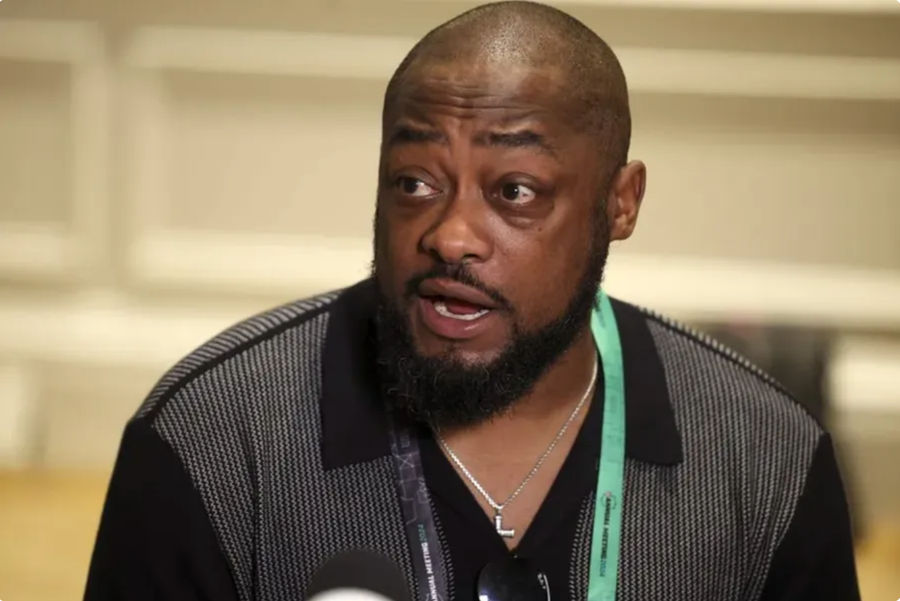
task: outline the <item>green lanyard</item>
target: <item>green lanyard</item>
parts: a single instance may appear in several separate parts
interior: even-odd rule
[[[600,291],[597,298],[599,309],[592,312],[591,327],[596,346],[602,361],[604,381],[604,405],[601,454],[596,492],[590,562],[588,601],[614,601],[618,570],[623,502],[623,485],[625,434],[625,407],[624,378],[621,345],[617,326],[611,303],[605,293]]]

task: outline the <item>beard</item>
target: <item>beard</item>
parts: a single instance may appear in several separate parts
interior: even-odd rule
[[[577,335],[588,322],[602,277],[609,247],[609,237],[604,211],[598,210],[592,224],[592,243],[585,261],[585,267],[563,313],[533,331],[524,331],[518,322],[515,307],[499,292],[482,283],[464,264],[439,264],[429,272],[416,275],[405,284],[405,300],[411,300],[422,280],[437,277],[448,278],[473,287],[487,294],[511,317],[512,325],[510,340],[497,356],[485,362],[469,363],[461,361],[452,348],[437,356],[424,356],[416,350],[408,316],[397,304],[384,295],[377,269],[372,269],[378,295],[376,321],[377,369],[382,396],[389,409],[437,429],[473,425],[509,411],[517,400],[529,393],[537,381],[573,343]]]

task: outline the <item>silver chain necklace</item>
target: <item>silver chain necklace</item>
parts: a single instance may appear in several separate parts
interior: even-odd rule
[[[545,451],[541,454],[532,468],[514,491],[501,503],[497,503],[487,492],[466,467],[455,453],[447,444],[437,430],[435,433],[436,439],[440,446],[475,488],[485,499],[494,511],[494,525],[497,532],[503,538],[514,538],[516,530],[512,529],[504,529],[502,521],[502,513],[506,506],[518,496],[539,470],[562,438],[571,424],[579,413],[587,400],[596,380],[598,369],[598,362],[595,357],[592,374],[587,388],[582,397]]]

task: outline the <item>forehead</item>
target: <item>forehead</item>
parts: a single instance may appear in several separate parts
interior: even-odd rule
[[[385,114],[385,125],[389,127],[404,118],[431,122],[445,118],[486,121],[501,126],[523,121],[538,125],[555,134],[575,133],[577,128],[572,118],[574,109],[562,71],[557,68],[502,64],[490,61],[467,63],[458,61],[452,63],[419,65],[411,68],[399,83],[389,109]]]

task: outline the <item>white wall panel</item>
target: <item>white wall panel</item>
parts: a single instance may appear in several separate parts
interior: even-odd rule
[[[70,107],[70,67],[60,64],[0,59],[0,173],[0,223],[66,223],[70,215],[72,176],[71,156],[72,152]]]
[[[0,196],[4,208],[0,209],[0,236],[24,244],[13,255],[10,242],[0,244],[0,275],[55,280],[86,279],[105,262],[107,231],[108,77],[101,31],[94,25],[78,22],[4,19],[0,23],[0,103],[0,158],[8,158],[0,168]]]
[[[900,205],[897,201],[900,179],[900,102],[730,98],[701,96],[638,94],[634,99],[632,157],[643,159],[648,165],[648,192],[634,238],[621,246],[624,252],[664,255],[676,262],[681,255],[792,264],[814,264],[900,271]]]
[[[367,273],[377,170],[382,82],[373,76],[372,64],[385,64],[387,56],[402,53],[403,42],[382,39],[368,52],[361,52],[365,41],[337,36],[271,35],[259,32],[202,32],[149,28],[138,33],[125,55],[129,73],[127,108],[130,124],[127,196],[130,206],[129,262],[135,281],[163,287],[250,288],[262,293],[305,294],[346,284]],[[256,49],[247,56],[230,62],[224,59],[245,45]],[[310,59],[311,48],[324,64]]]
[[[169,196],[163,200],[162,228],[331,236],[368,236],[375,200],[382,84],[361,80],[239,75],[210,75],[179,72],[162,77],[167,113],[166,175]]]

